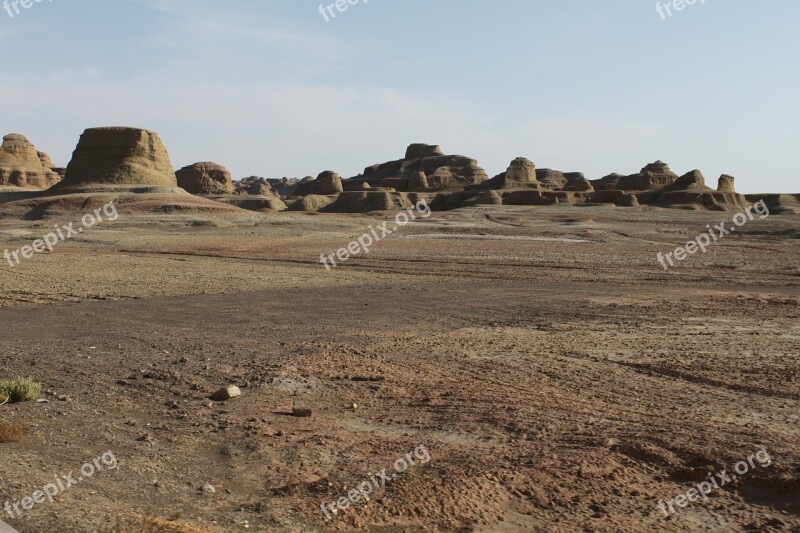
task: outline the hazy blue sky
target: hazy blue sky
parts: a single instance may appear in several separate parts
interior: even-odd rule
[[[361,0],[327,23],[318,11],[320,0],[44,0],[12,17],[0,10],[0,132],[20,132],[65,166],[82,130],[93,126],[130,125],[159,131],[176,167],[207,159],[227,165],[237,179],[250,175],[274,177],[314,175],[329,168],[351,177],[370,164],[400,158],[410,142],[437,143],[447,152],[473,156],[494,176],[516,156],[526,156],[539,166],[581,172],[594,179],[612,172],[631,173],[659,158],[680,174],[699,167],[711,183],[723,172],[734,175],[743,192],[799,192],[797,164],[800,141],[800,3],[796,0],[700,0],[663,21],[651,0]]]

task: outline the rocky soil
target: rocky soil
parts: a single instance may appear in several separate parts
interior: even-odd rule
[[[107,451],[114,452],[119,467],[99,472],[19,517],[0,516],[20,532],[95,532],[133,515],[149,515],[211,531],[765,531],[800,531],[800,216],[780,214],[750,223],[666,273],[655,260],[731,214],[649,208],[561,207],[488,206],[440,213],[418,220],[329,272],[318,261],[392,216],[287,213],[228,218],[213,214],[124,215],[15,267],[0,263],[0,379],[30,375],[42,384],[44,401],[0,406],[0,421],[25,426],[30,432],[21,442],[0,444],[0,505],[19,500]],[[327,519],[319,506],[333,501],[422,445],[431,455],[374,492],[371,498]],[[666,519],[657,504],[676,497],[765,447],[772,459]],[[71,217],[38,221],[0,220],[0,250],[20,248]],[[241,396],[217,403],[207,398],[229,384],[239,387]],[[292,416],[299,403],[311,410],[311,416]]]

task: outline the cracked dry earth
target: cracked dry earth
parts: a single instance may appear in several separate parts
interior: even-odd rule
[[[656,253],[670,251],[727,216],[723,213],[557,206],[549,208],[484,208],[437,214],[407,227],[330,273],[318,263],[319,253],[338,249],[389,215],[255,215],[232,220],[187,215],[155,218],[130,212],[16,268],[0,267],[0,378],[29,375],[42,384],[47,402],[0,406],[0,420],[29,428],[22,442],[0,444],[0,503],[17,501],[106,451],[114,452],[119,468],[100,472],[19,517],[1,517],[22,533],[99,531],[132,514],[156,516],[205,531],[727,531],[799,531],[800,520],[800,217],[783,214],[757,221],[667,273],[656,262]],[[374,491],[370,499],[326,519],[319,505],[334,501],[422,444],[431,456]],[[657,502],[672,499],[763,449],[769,453],[769,467],[757,462],[747,472],[666,519]],[[21,247],[56,223],[0,220],[0,249]],[[227,384],[239,385],[244,395],[228,402],[210,402],[206,397]],[[289,417],[294,399],[312,408],[311,418]]]

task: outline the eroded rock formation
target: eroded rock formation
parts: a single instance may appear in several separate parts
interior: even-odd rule
[[[677,179],[670,185],[654,190],[644,192],[636,194],[640,203],[664,207],[701,208],[719,210],[734,209],[746,206],[746,198],[733,192],[720,192],[706,186],[704,177],[699,170],[693,170]]]
[[[678,179],[678,176],[672,172],[667,164],[659,160],[653,163],[646,165],[639,173],[619,178],[615,188],[619,190],[632,191],[642,191],[658,189],[671,185]]]
[[[319,174],[317,178],[311,181],[304,181],[297,185],[293,193],[296,196],[303,196],[311,194],[324,196],[338,194],[344,191],[341,177],[336,172],[330,171],[325,171]]]
[[[449,190],[462,190],[468,186],[485,181],[488,177],[484,169],[479,166],[476,160],[457,155],[445,155],[438,146],[422,144],[413,144],[408,147],[404,159],[375,165],[366,168],[363,174],[347,180],[346,190],[358,190],[361,183],[367,183],[373,188],[390,188],[403,192],[431,192]]]
[[[24,188],[47,189],[53,186],[61,180],[61,176],[49,167],[44,165],[35,147],[21,134],[10,134],[3,137],[3,142],[0,148],[0,186],[15,186]],[[52,164],[47,156],[46,161]]]
[[[735,178],[728,175],[724,174],[719,177],[717,190],[721,192],[736,192],[735,187]]]
[[[65,178],[60,186],[69,187],[80,185],[151,185],[173,187],[177,187],[177,180],[166,149],[157,133],[144,129],[121,127],[88,128],[81,136],[67,169]]]
[[[407,194],[403,193],[380,191],[350,191],[339,194],[335,201],[325,209],[327,212],[342,213],[363,213],[375,211],[384,211],[406,209],[412,206]]]
[[[507,189],[511,190],[516,189],[530,189],[541,190],[544,188],[542,183],[538,181],[536,169],[535,165],[529,160],[523,157],[518,157],[512,161],[507,170],[491,179],[478,185],[471,187],[471,189],[491,189],[496,190]]]
[[[184,167],[176,172],[177,185],[190,193],[201,195],[220,195],[233,194],[234,188],[231,175],[225,167],[216,163],[210,162],[200,162]]]

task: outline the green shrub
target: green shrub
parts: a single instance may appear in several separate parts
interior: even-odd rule
[[[20,378],[13,380],[0,380],[0,404],[6,399],[11,403],[16,403],[29,401],[33,401],[39,398],[41,394],[41,385],[35,382],[29,378]]]

